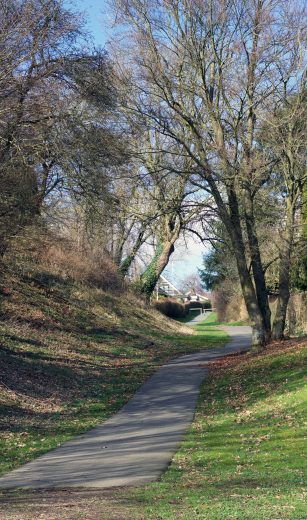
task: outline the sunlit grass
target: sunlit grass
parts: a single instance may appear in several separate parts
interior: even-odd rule
[[[247,354],[240,359],[236,358],[226,363],[219,362],[204,384],[194,422],[172,464],[160,481],[135,491],[132,500],[141,501],[145,518],[162,519],[246,520],[278,520],[285,519],[302,520],[307,518],[307,511],[304,493],[304,428],[306,393],[304,382],[304,362],[306,358],[306,342],[299,345],[290,343],[259,355]]]
[[[218,321],[216,312],[210,312],[207,316],[206,320],[205,322],[207,326],[212,326],[214,327],[222,325],[233,326],[239,326],[246,325],[250,324],[247,321],[241,320],[229,322],[224,322]]]

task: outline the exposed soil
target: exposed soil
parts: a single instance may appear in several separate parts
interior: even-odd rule
[[[36,519],[47,520],[75,520],[79,519],[88,520],[145,520],[145,517],[140,515],[137,511],[137,504],[129,503],[129,501],[118,496],[118,490],[64,490],[2,493],[0,496],[0,514],[1,520],[32,520]]]

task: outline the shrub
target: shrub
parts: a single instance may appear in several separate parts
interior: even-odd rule
[[[40,226],[33,226],[27,228],[12,241],[10,249],[7,253],[8,260],[13,263],[24,277],[28,277],[45,287],[60,285],[64,282],[75,282],[87,284],[111,292],[121,292],[124,288],[124,282],[111,258],[104,252],[78,248],[77,243],[73,240],[64,239]]]
[[[211,309],[212,307],[211,301],[210,300],[206,302],[203,302],[202,304],[202,308],[205,309]]]
[[[179,318],[183,317],[187,315],[189,311],[189,304],[187,303],[188,304],[181,303],[175,300],[165,298],[155,302],[154,305],[155,308],[165,315],[172,318]]]
[[[83,283],[100,288],[106,291],[119,292],[123,289],[123,281],[119,274],[115,265],[107,254],[100,255],[89,252],[79,251],[74,248],[74,245],[67,242],[60,242],[51,245],[44,253],[41,259],[44,267],[50,269],[53,274],[57,274],[63,278],[68,278],[78,282]]]
[[[249,320],[245,304],[242,295],[240,287],[238,284],[234,283],[230,279],[226,279],[217,286],[213,294],[213,307],[215,307],[217,314],[217,318],[220,322],[243,321]]]
[[[188,305],[188,309],[194,308],[205,309],[211,309],[211,303],[210,301],[206,302],[194,301],[190,301],[185,304]]]

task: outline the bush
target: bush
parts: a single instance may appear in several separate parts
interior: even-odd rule
[[[211,301],[210,300],[206,302],[203,302],[203,309],[211,309],[212,307]]]
[[[63,278],[67,278],[96,287],[100,288],[106,291],[119,292],[123,289],[123,281],[119,274],[115,265],[112,261],[106,254],[100,255],[88,252],[77,251],[72,244],[64,242],[52,244],[45,252],[42,258],[42,264],[45,268],[49,268],[53,274],[57,274]]]
[[[24,277],[29,277],[41,285],[47,287],[51,287],[66,282],[75,282],[82,283],[99,288],[105,291],[117,293],[122,292],[124,288],[124,283],[114,263],[106,253],[99,251],[93,251],[89,248],[81,250],[74,240],[64,239],[40,226],[33,226],[27,228],[11,242],[11,246],[6,255],[7,259],[15,265]]]
[[[178,302],[178,301],[165,298],[155,302],[154,305],[155,308],[165,315],[172,318],[181,318],[187,315],[189,311],[189,303],[186,304]]]
[[[195,301],[189,301],[186,305],[190,306],[188,307],[189,309],[193,308],[197,308],[205,310],[207,309],[211,309],[211,302],[209,301],[205,302]]]
[[[217,314],[217,318],[219,322],[246,321],[248,320],[248,315],[240,287],[238,284],[227,278],[217,286],[213,294],[213,306],[216,310]]]

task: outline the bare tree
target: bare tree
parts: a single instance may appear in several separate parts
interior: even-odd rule
[[[257,143],[257,132],[264,118],[269,119],[275,107],[285,74],[292,79],[285,86],[293,91],[301,77],[302,65],[299,49],[303,38],[301,29],[302,13],[300,2],[287,3],[282,1],[265,0],[192,2],[158,0],[147,2],[140,0],[116,0],[117,20],[125,24],[134,44],[124,49],[124,61],[130,63],[130,76],[138,92],[138,109],[157,130],[181,146],[181,154],[188,154],[193,162],[191,182],[213,195],[221,219],[231,239],[243,294],[253,328],[253,341],[255,345],[262,345],[269,340],[271,332],[270,311],[257,231],[255,211],[255,198],[272,174],[274,165]],[[252,273],[248,268],[249,256],[252,264]]]
[[[11,1],[0,3],[1,73],[0,84],[0,168],[2,193],[1,252],[4,252],[7,238],[37,213],[44,195],[51,187],[48,180],[52,162],[50,155],[50,131],[53,119],[62,109],[61,96],[56,79],[56,73],[63,64],[64,56],[73,51],[74,45],[80,31],[80,21],[61,6],[59,2],[51,0],[47,2],[25,0],[19,3]],[[53,184],[58,183],[53,177]]]
[[[127,260],[130,262],[142,245],[150,238],[152,243],[153,255],[141,276],[138,284],[141,291],[149,299],[154,289],[160,275],[167,265],[172,254],[177,240],[184,229],[193,219],[197,211],[193,198],[195,190],[189,181],[191,175],[192,161],[188,154],[184,156],[177,152],[178,145],[155,129],[139,112],[132,110],[132,105],[121,106],[131,129],[130,138],[130,153],[134,159],[136,192],[141,199],[136,207],[132,199],[129,205],[130,221],[133,215],[138,223],[138,233],[132,250],[121,267],[127,268]]]
[[[114,108],[114,90],[110,78],[110,64],[104,52],[85,49],[86,37],[81,16],[67,9],[60,0],[28,0],[4,2],[0,0],[0,180],[1,189],[0,202],[0,254],[4,254],[9,239],[24,225],[30,222],[44,211],[56,193],[67,191],[77,198],[83,195],[107,199],[110,189],[110,181],[107,169],[123,160],[121,139],[113,132],[114,124],[110,115]]]
[[[307,181],[305,161],[306,126],[306,89],[303,81],[299,92],[294,96],[285,88],[280,100],[281,105],[276,107],[276,112],[266,124],[264,130],[265,134],[262,142],[276,159],[276,178],[280,185],[280,190],[284,203],[284,214],[279,231],[280,236],[279,245],[279,271],[277,307],[273,325],[273,336],[275,340],[283,337],[286,319],[287,308],[290,295],[290,281],[291,259],[296,239],[300,239],[302,234],[298,223],[302,202],[304,185]],[[285,83],[288,81],[286,77]]]

